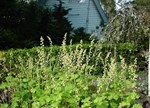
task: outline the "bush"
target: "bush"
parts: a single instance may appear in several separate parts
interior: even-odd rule
[[[90,43],[91,39],[90,41],[90,34],[88,34],[86,33],[84,28],[82,27],[80,28],[78,28],[73,31],[73,36],[71,38],[73,41],[73,43],[79,43],[81,39],[82,41],[83,39],[84,43]]]
[[[137,46],[131,43],[120,43],[117,47],[117,51],[116,49],[117,55],[117,61],[120,62],[120,60],[119,56],[122,56],[127,64],[134,64],[134,60],[137,59],[137,65],[140,70],[140,67],[145,67],[147,65],[145,61],[146,61],[146,58],[143,56],[142,55],[140,50],[142,46]],[[90,51],[90,47],[92,47],[92,52],[91,57],[92,56],[90,61],[89,64],[95,64],[96,57],[100,52],[102,58],[106,58],[106,56],[109,52],[110,54],[111,55],[107,58],[110,62],[110,58],[114,57],[114,53],[110,53],[110,52],[114,52],[114,44],[103,44],[99,45],[97,44],[93,44],[92,46],[89,44],[82,44],[82,48],[85,50],[87,55]],[[9,50],[5,53],[5,57],[7,58],[7,64],[9,64],[9,62],[8,60],[11,60],[12,64],[11,62],[12,65],[16,63],[17,63],[18,57],[25,58],[23,59],[28,59],[27,52],[31,57],[36,58],[38,53],[36,49],[40,47],[33,47],[35,48],[27,49],[22,49],[12,50],[14,49]],[[58,58],[60,52],[62,48],[62,46],[52,46],[48,47],[44,47],[44,50],[47,55],[50,51],[51,53],[51,54],[54,58]],[[100,66],[98,68],[96,65],[95,69],[98,70],[93,73],[92,71],[92,73],[96,75],[99,75],[103,73],[103,68],[100,67],[104,67],[101,61],[97,61],[96,64]],[[67,45],[66,48],[67,52],[70,53],[70,51],[77,49],[75,48],[80,44],[75,44],[73,45]],[[13,58],[10,58],[11,57]]]
[[[21,56],[16,57],[11,51],[10,62],[10,68],[11,66],[11,61],[15,57],[16,61],[14,67],[9,69],[9,72],[4,82],[0,84],[0,89],[4,91],[3,95],[4,99],[1,99],[1,103],[2,107],[8,107],[17,108],[15,107],[34,108],[38,107],[45,108],[50,107],[55,108],[62,107],[69,108],[67,107],[76,108],[90,108],[105,108],[112,107],[110,108],[123,107],[130,107],[141,106],[137,104],[136,105],[135,100],[138,99],[138,95],[136,92],[136,69],[135,65],[126,65],[124,60],[122,57],[120,63],[116,62],[113,58],[109,58],[111,62],[108,62],[109,54],[103,59],[101,55],[102,53],[97,50],[97,52],[94,52],[94,44],[95,43],[91,42],[89,49],[83,48],[82,42],[74,48],[71,44],[68,50],[64,39],[62,45],[56,55],[55,55],[53,47],[50,47],[47,53],[43,45],[43,39],[41,42],[41,46],[34,49],[30,49],[33,51],[36,50],[36,53],[32,54],[23,52],[22,54],[26,56],[19,57]],[[96,76],[91,73],[96,73],[96,67],[100,66],[97,63],[101,61],[104,67],[99,67],[105,69],[104,70],[103,73],[104,74]],[[95,62],[90,62],[95,58]],[[5,97],[9,97],[8,101]],[[22,57],[26,57],[25,59]]]

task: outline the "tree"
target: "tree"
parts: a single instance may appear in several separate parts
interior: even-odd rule
[[[109,41],[112,42],[117,43],[115,42],[120,43],[130,42],[136,44],[141,44],[145,41],[144,35],[145,37],[148,29],[145,22],[144,21],[141,16],[139,16],[137,11],[132,8],[131,8],[127,6],[127,7],[124,8],[124,10],[122,10],[116,14],[116,15],[105,28],[104,33],[104,34]]]
[[[116,11],[115,9],[116,5],[114,0],[100,0],[100,2],[104,5],[104,9],[106,12],[109,18],[111,18],[115,15]]]
[[[31,4],[29,4],[23,1],[11,0],[13,1],[7,0],[4,2],[1,1],[0,5],[1,3],[2,7],[0,13],[0,31],[0,36],[2,43],[3,48],[9,47],[7,48],[16,47],[21,47],[28,46],[26,42],[26,45],[24,42],[30,38],[32,38],[33,37],[28,37],[32,35],[26,34],[30,32],[29,28],[33,27],[32,28],[32,30],[35,28],[30,25],[31,22],[36,21],[34,20],[27,21],[28,18],[27,17],[35,13],[33,12],[32,14],[26,13],[31,9],[27,7]],[[28,31],[27,29],[28,28]],[[14,44],[11,44],[12,43]]]
[[[120,10],[117,10],[117,12],[115,16],[114,16],[110,22],[106,27],[104,31],[104,35],[108,35],[106,36],[109,40],[110,38],[112,42],[114,42],[118,41],[118,43],[121,42],[130,42],[134,43],[141,44],[146,41],[144,40],[148,38],[143,36],[146,36],[149,30],[147,26],[147,22],[143,19],[143,12],[149,12],[150,6],[149,8],[150,3],[149,0],[145,0],[144,2],[141,0],[136,0],[132,2],[126,2],[124,1]],[[118,3],[123,2],[123,0],[118,0]],[[108,2],[106,1],[102,1],[106,3]],[[110,0],[112,1],[114,0]],[[141,12],[142,10],[142,14]],[[148,18],[150,18],[149,16]]]
[[[0,3],[0,48],[24,48],[24,47],[28,48],[39,45],[40,41],[39,40],[42,35],[44,37],[47,42],[46,37],[46,36],[50,36],[54,42],[54,44],[60,45],[63,39],[65,33],[69,34],[72,29],[70,22],[67,19],[67,15],[70,9],[65,9],[62,4],[63,4],[60,0],[60,4],[56,5],[55,6],[54,10],[51,10],[42,5],[35,1],[27,2],[24,0],[1,0]]]
[[[150,13],[150,1],[148,0],[134,0],[133,2],[137,9],[139,10],[143,10],[149,13]]]
[[[14,34],[14,30],[15,28],[18,24],[19,18],[18,19],[18,14],[17,9],[16,11],[17,5],[16,0],[1,0],[0,3],[0,48],[4,48],[13,47],[16,42],[17,36],[15,32]]]
[[[139,15],[140,13],[147,22],[150,27],[150,1],[148,0],[134,0],[133,3],[133,4],[135,7],[139,12]]]
[[[56,37],[52,37],[52,40],[56,43],[60,45],[61,45],[61,44],[63,40],[64,35],[66,32],[68,36],[68,38],[70,33],[73,29],[70,22],[68,21],[67,16],[69,12],[70,9],[65,9],[67,8],[63,7],[63,2],[60,0],[59,0],[59,4],[58,5],[54,5],[54,8],[52,13],[53,19],[53,23],[52,21],[53,27],[52,31],[51,31],[53,36],[54,36]]]
[[[144,51],[148,49],[148,36],[149,28],[148,28],[146,23],[139,13],[139,12],[134,9],[130,4],[125,4],[120,11],[117,12],[115,16],[109,23],[105,28],[103,32],[104,40],[104,42],[109,43],[114,45],[114,55],[116,62],[117,60],[117,49],[119,44],[123,43],[127,43],[128,45],[137,46],[140,48],[139,52],[142,51]],[[138,59],[139,63],[145,63],[145,57],[144,60],[141,56],[141,58],[138,58],[139,54],[134,54]],[[144,62],[140,62],[143,61],[144,61]]]

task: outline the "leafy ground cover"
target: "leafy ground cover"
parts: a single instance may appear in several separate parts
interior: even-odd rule
[[[27,52],[29,51],[24,49],[23,56],[19,56],[20,54],[17,55],[16,50],[8,51],[5,61],[3,65],[3,70],[1,70],[1,77],[2,81],[0,85],[0,93],[1,91],[0,103],[2,108],[8,108],[6,107],[15,108],[126,108],[130,107],[135,108],[142,108],[142,106],[136,101],[139,97],[136,85],[137,85],[136,63],[136,59],[134,64],[126,64],[124,59],[120,56],[118,62],[111,56],[111,52],[107,52],[104,57],[100,46],[95,49],[95,43],[91,40],[91,44],[86,47],[88,48],[83,48],[82,40],[77,46],[70,45],[68,48],[64,39],[62,46],[55,52],[51,43],[48,51],[44,48],[43,38],[41,38],[41,46],[34,48],[35,52],[33,54]],[[97,72],[102,69],[102,72]]]

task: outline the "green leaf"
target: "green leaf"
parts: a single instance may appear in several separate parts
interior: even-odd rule
[[[22,108],[28,108],[28,103],[27,102],[23,102]]]
[[[36,81],[32,79],[33,80],[30,80],[28,84],[30,84],[28,85],[32,87],[36,85]]]
[[[29,82],[29,79],[28,78],[24,78],[23,81],[23,82],[27,83],[25,82]]]
[[[54,62],[56,59],[54,56],[50,59],[50,62]]]
[[[102,105],[105,98],[104,97],[104,96],[100,97],[96,97],[96,100],[95,98],[94,103],[100,106]]]
[[[126,100],[129,104],[130,103],[136,99],[139,98],[138,94],[135,92],[129,92],[128,91]]]
[[[37,97],[41,97],[43,94],[44,90],[40,89],[42,88],[37,87],[35,88],[36,90],[36,95]]]
[[[130,103],[125,101],[124,101],[119,104],[123,107],[128,106],[130,106]]]
[[[0,84],[0,89],[6,89],[4,88],[9,87],[9,84],[5,83],[1,83],[3,84]]]
[[[8,76],[6,79],[7,82],[11,82],[14,78],[12,76]]]
[[[18,91],[15,91],[17,92],[13,92],[15,93],[13,94],[17,101],[18,98],[22,98],[22,92]]]
[[[117,93],[111,92],[110,92],[108,97],[108,101],[109,100],[115,99],[113,100],[118,100],[118,98],[119,98]]]
[[[82,108],[85,108],[90,107],[91,103],[90,101],[90,97],[88,97],[83,100],[82,101],[83,103]]]
[[[18,106],[17,102],[12,102],[11,107],[12,108],[16,108]]]
[[[30,91],[32,92],[30,93],[35,93],[36,89],[34,88],[33,87]]]
[[[3,104],[2,103],[1,108],[8,108],[8,104]]]
[[[108,104],[109,105],[107,101],[105,101],[102,103],[102,107],[104,108],[108,108]]]
[[[43,106],[46,102],[46,98],[45,100],[46,97],[41,97],[37,100],[41,103],[39,104]]]
[[[110,104],[111,108],[117,108],[118,106],[115,102],[111,102]]]
[[[64,99],[70,104],[70,106],[74,107],[77,103],[77,100],[74,98],[71,99],[72,98],[66,99],[68,100]]]
[[[47,103],[51,101],[51,97],[47,96],[46,99],[46,101]]]
[[[131,108],[143,108],[141,104],[136,104]]]
[[[65,86],[65,92],[66,90],[69,94],[70,93],[74,90],[75,86],[76,85],[71,84],[67,84],[69,85]]]
[[[33,102],[32,104],[32,108],[39,108],[40,106],[40,102]]]

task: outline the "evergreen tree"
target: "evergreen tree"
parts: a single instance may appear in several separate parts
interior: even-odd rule
[[[72,29],[70,22],[68,21],[66,16],[68,15],[69,9],[65,9],[62,5],[63,4],[60,0],[60,4],[56,5],[53,11],[34,1],[28,2],[27,2],[23,0],[1,0],[0,3],[0,48],[22,48],[27,47],[27,48],[39,45],[39,41],[41,35],[42,36],[46,39],[46,36],[50,36],[54,42],[55,44],[60,45],[63,39],[65,33],[69,34]]]
[[[15,28],[18,24],[19,21],[18,12],[16,8],[17,8],[17,4],[16,0],[0,0],[0,48],[6,48],[13,47],[16,42],[17,36],[15,32],[14,34]]]
[[[53,14],[52,12],[53,18],[53,24],[52,35],[56,37],[54,37],[51,39],[55,41],[54,42],[60,45],[62,43],[63,39],[65,33],[67,33],[67,34],[69,38],[70,31],[74,30],[73,29],[70,22],[68,21],[67,16],[70,9],[65,9],[67,8],[63,7],[63,2],[60,0],[59,0],[59,4],[58,5],[54,5]]]

